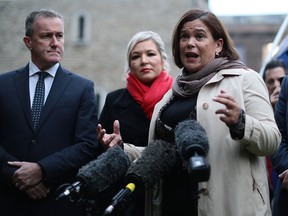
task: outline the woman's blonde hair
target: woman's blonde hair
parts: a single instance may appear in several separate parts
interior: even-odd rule
[[[155,44],[164,62],[164,68],[169,74],[170,70],[170,65],[168,61],[168,57],[166,51],[165,53],[165,48],[164,43],[159,35],[159,34],[156,33],[152,31],[142,31],[137,33],[132,37],[127,46],[127,52],[125,68],[125,78],[130,71],[130,55],[132,50],[135,46],[137,44],[140,42],[142,42],[148,40],[152,40]]]

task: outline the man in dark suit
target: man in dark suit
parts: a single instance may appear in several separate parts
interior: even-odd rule
[[[62,15],[52,10],[41,9],[33,12],[26,18],[25,26],[26,34],[23,41],[31,53],[31,61],[23,68],[0,75],[0,216],[67,216],[79,216],[84,215],[83,207],[71,202],[67,199],[56,201],[55,196],[55,190],[65,182],[74,182],[79,168],[95,158],[98,153],[98,145],[96,133],[96,128],[98,121],[93,82],[83,78],[63,68],[60,64],[64,50],[64,25]],[[39,71],[45,71],[46,76],[44,80],[45,88],[42,86],[44,104],[43,108],[39,108],[41,112],[40,117],[36,118],[35,127],[32,123],[33,100],[39,99],[40,94],[36,93]]]

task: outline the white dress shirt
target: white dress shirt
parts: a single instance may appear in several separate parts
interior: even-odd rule
[[[29,63],[29,82],[30,100],[30,104],[32,109],[32,105],[34,97],[36,86],[39,77],[36,73],[40,71],[38,67],[30,60]],[[52,67],[44,71],[50,74],[45,78],[44,83],[45,81],[45,92],[44,105],[45,103],[47,98],[54,80],[56,73],[57,70],[59,66],[59,62]]]

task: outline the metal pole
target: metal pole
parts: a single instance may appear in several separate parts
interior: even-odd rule
[[[270,51],[265,59],[264,63],[263,63],[259,73],[260,73],[261,77],[262,75],[263,77],[264,69],[267,63],[271,60],[273,52],[276,47],[279,43],[279,42],[283,35],[287,27],[288,23],[288,14],[287,14],[284,20],[277,33],[273,42],[273,43],[272,47]]]

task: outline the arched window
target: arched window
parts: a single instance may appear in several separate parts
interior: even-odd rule
[[[78,40],[80,41],[84,41],[85,37],[85,18],[82,14],[79,18],[78,23]]]
[[[84,45],[88,43],[89,43],[91,36],[91,19],[89,13],[85,11],[84,13],[83,11],[81,12],[75,13],[73,16],[72,26],[71,27],[73,39],[75,41],[76,45]]]

